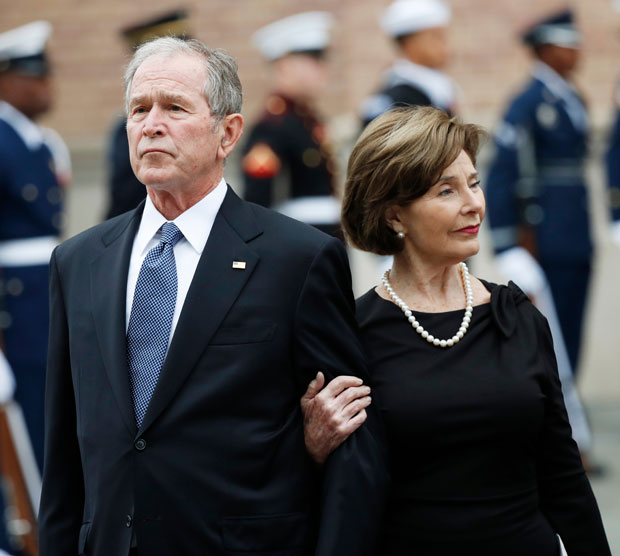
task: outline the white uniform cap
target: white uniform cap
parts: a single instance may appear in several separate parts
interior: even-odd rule
[[[333,23],[333,18],[330,13],[317,11],[301,13],[281,19],[266,26],[255,32],[252,38],[254,43],[264,57],[270,60],[275,60],[289,53],[309,51],[319,51],[325,49],[329,43],[329,30]]]
[[[393,37],[397,37],[406,35],[430,28],[447,26],[450,21],[451,15],[451,11],[449,6],[439,0],[395,0],[385,11],[381,20],[381,26],[386,33]]]
[[[36,21],[0,34],[0,61],[17,59],[42,54],[52,31],[52,25],[45,21]]]

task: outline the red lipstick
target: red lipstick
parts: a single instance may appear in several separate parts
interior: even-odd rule
[[[457,230],[458,233],[475,234],[477,234],[479,230],[480,225],[476,225],[474,226],[470,226]]]

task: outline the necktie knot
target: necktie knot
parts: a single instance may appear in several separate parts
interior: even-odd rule
[[[183,234],[176,225],[172,222],[166,222],[162,227],[162,234],[160,240],[161,243],[169,244],[174,247],[179,240],[184,237]]]

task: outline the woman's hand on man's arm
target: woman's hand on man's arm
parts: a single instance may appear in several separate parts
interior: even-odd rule
[[[360,378],[352,376],[339,376],[334,379],[324,388],[325,380],[324,374],[320,371],[310,383],[305,394],[301,399],[301,406],[304,417],[304,431],[306,448],[315,462],[319,464],[323,464],[331,452],[347,439],[366,419],[367,415],[365,409],[371,404],[370,388],[364,385]]]

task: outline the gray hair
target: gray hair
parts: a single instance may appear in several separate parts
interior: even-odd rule
[[[222,50],[212,50],[200,41],[195,39],[185,40],[174,37],[160,37],[142,44],[135,52],[125,71],[124,77],[126,110],[128,111],[130,91],[136,71],[145,60],[153,56],[163,56],[170,57],[180,54],[185,54],[199,57],[204,61],[206,70],[206,79],[203,89],[203,93],[208,103],[211,113],[219,123],[227,115],[241,112],[242,102],[242,88],[238,73],[237,63],[233,57]]]

